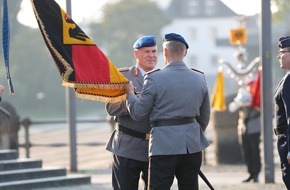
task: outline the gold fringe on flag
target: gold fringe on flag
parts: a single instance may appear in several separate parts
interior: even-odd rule
[[[120,72],[110,60],[101,50],[83,31],[59,5],[53,0],[31,0],[32,7],[41,32],[44,40],[52,56],[62,79],[62,85],[74,89],[77,97],[85,99],[107,102],[116,102],[126,99],[125,87],[129,82],[127,78]]]

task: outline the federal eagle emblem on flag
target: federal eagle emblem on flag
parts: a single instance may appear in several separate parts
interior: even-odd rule
[[[31,0],[34,13],[44,40],[53,58],[62,79],[62,85],[68,87],[74,88],[77,97],[85,99],[107,102],[115,102],[123,100],[126,98],[125,89],[126,84],[129,83],[128,79],[122,75],[114,65],[99,48],[83,31],[61,7],[53,0]]]

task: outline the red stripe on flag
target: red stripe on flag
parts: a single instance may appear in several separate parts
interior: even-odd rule
[[[107,57],[96,47],[98,46],[91,46],[73,45],[72,48],[72,54],[73,64],[75,72],[76,82],[82,81],[81,82],[85,81],[89,83],[92,82],[96,83],[95,82],[97,81],[101,83],[103,82],[108,83],[110,82],[110,73],[108,61]]]

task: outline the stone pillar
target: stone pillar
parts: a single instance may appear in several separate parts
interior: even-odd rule
[[[18,141],[18,132],[20,128],[20,124],[19,117],[16,112],[15,108],[9,103],[4,101],[3,103],[1,100],[0,105],[0,149],[15,149],[18,151],[19,146]]]
[[[227,108],[227,110],[226,111],[220,112],[213,110],[212,109],[211,118],[214,131],[213,139],[213,143],[215,147],[217,163],[220,164],[234,164],[241,163],[243,162],[240,144],[239,143],[239,139],[237,127],[238,125],[239,116],[238,112],[230,113]],[[226,105],[227,105],[231,102],[232,102],[236,95],[230,95],[226,97]]]

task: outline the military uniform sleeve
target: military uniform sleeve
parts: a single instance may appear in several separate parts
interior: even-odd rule
[[[135,120],[140,120],[146,117],[150,112],[153,106],[154,102],[154,97],[157,91],[156,92],[156,87],[154,84],[154,83],[150,77],[149,76],[151,75],[146,75],[144,79],[144,82],[142,92],[138,99],[133,93],[132,93],[127,96],[127,104],[131,117]]]
[[[282,97],[285,109],[285,115],[287,122],[287,136],[288,148],[288,152],[290,152],[290,75],[289,73],[284,82],[284,83],[282,91]]]
[[[200,108],[200,114],[197,118],[197,120],[199,123],[203,131],[207,128],[209,122],[210,116],[210,101],[209,96],[208,89],[205,77],[203,75],[204,79],[204,98]]]
[[[114,103],[107,103],[105,106],[107,113],[111,116],[122,116],[129,115],[129,111],[127,109],[126,105],[126,101],[124,101],[126,100]],[[126,77],[130,70],[130,69],[131,68],[125,67],[117,69]]]
[[[284,85],[282,91],[282,96],[285,108],[285,112],[288,126],[289,129],[290,123],[290,75],[288,75],[288,76],[285,80]]]
[[[105,105],[107,113],[112,116],[120,116],[129,115],[129,113],[126,106],[126,101],[119,101],[121,102],[112,103],[108,103]]]

